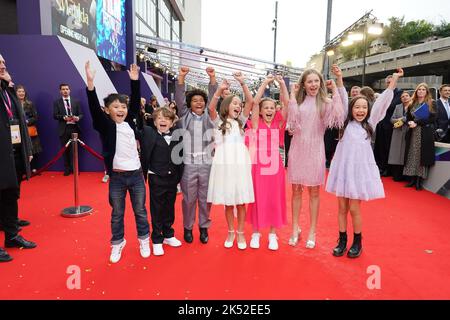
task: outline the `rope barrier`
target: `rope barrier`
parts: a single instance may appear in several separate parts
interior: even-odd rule
[[[34,177],[41,174],[41,173],[45,171],[57,161],[59,160],[69,146],[73,141],[71,138],[58,152],[54,158],[52,159],[46,164],[41,168],[36,171],[36,172],[32,173],[31,177]],[[104,157],[98,153],[82,141],[78,139],[77,140],[81,146],[92,155],[99,160],[103,161]]]

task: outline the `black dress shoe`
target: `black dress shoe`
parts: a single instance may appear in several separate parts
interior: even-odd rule
[[[0,248],[0,262],[8,262],[14,259],[12,259],[12,258],[4,249]]]
[[[26,220],[19,219],[18,221],[18,225],[21,227],[28,226],[30,225],[30,222]]]
[[[70,174],[70,172],[69,171],[65,171],[63,175],[65,176],[69,176]]]
[[[206,228],[200,228],[200,241],[204,244],[206,244],[207,243],[209,239],[208,234],[208,229]]]
[[[184,228],[184,238],[185,242],[190,243],[194,242],[193,241],[193,237],[192,230],[191,230]]]
[[[414,187],[416,183],[416,179],[414,178],[413,177],[409,183],[404,186],[406,187]]]
[[[31,249],[36,247],[37,246],[34,242],[28,241],[21,236],[19,235],[17,235],[17,236],[11,239],[5,239],[5,247],[8,248],[14,248],[14,247],[18,248]]]
[[[419,191],[423,190],[422,182],[422,178],[420,177],[418,177],[416,181],[416,190]]]

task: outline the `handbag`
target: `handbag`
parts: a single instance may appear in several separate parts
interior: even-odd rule
[[[33,126],[28,126],[28,132],[30,137],[34,137],[39,135],[38,134],[36,126],[32,125]]]

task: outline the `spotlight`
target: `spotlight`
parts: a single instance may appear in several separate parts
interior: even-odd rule
[[[159,62],[157,62],[154,64],[155,68],[161,67],[160,66]]]

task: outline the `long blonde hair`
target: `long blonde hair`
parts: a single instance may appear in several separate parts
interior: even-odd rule
[[[425,97],[424,102],[428,104],[430,113],[431,112],[434,112],[433,101],[431,93],[429,87],[426,83],[420,83],[416,88],[411,98],[408,108],[409,109],[419,104],[419,99],[417,95],[417,92],[420,87],[424,87],[427,91],[427,95]]]
[[[299,86],[299,90],[296,96],[297,104],[300,105],[303,103],[307,95],[305,87],[305,81],[309,75],[314,74],[318,76],[320,80],[320,86],[319,91],[316,97],[316,105],[320,115],[323,116],[324,112],[324,105],[330,101],[328,97],[323,76],[315,69],[308,69],[303,72],[301,77],[298,82]]]

